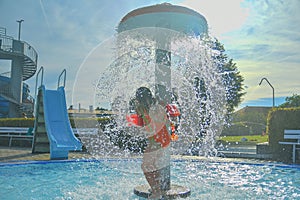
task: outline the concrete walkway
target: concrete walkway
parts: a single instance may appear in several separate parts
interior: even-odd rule
[[[20,161],[32,160],[37,161],[50,160],[50,155],[49,153],[33,154],[32,155],[31,148],[27,148],[7,147],[0,147],[0,162],[7,162]],[[70,152],[69,155],[69,159],[77,159],[82,158],[88,156],[88,154],[81,152]]]
[[[37,161],[50,160],[50,154],[48,153],[36,154],[32,154],[31,152],[31,148],[4,147],[0,147],[0,162],[5,162],[26,161],[30,160]],[[220,156],[220,157],[229,158],[235,158],[256,159],[264,159],[268,160],[271,159],[270,155],[266,154],[257,154],[256,151],[256,147],[255,145],[247,146],[238,146],[234,145],[221,150],[219,150]],[[69,155],[69,159],[89,158],[90,156],[88,153],[84,152],[70,152]]]

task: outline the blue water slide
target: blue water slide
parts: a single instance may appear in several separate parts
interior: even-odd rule
[[[56,90],[46,90],[43,84],[40,89],[42,89],[43,95],[43,103],[45,124],[48,137],[50,144],[50,159],[59,159],[68,158],[68,152],[71,150],[82,150],[82,145],[80,141],[76,138],[71,127],[67,111],[66,100],[65,95],[65,91],[63,85]]]

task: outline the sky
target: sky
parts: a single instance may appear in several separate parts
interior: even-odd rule
[[[166,1],[152,0],[48,0],[0,0],[0,27],[6,28],[6,34],[18,38],[18,24],[16,20],[24,19],[21,30],[21,39],[32,45],[38,53],[38,67],[45,67],[44,82],[47,88],[55,88],[57,84],[57,78],[63,69],[67,69],[67,79],[66,92],[68,105],[72,105],[72,92],[77,73],[85,59],[95,47],[109,39],[116,33],[115,29],[122,17],[132,10],[142,7],[165,2],[190,8],[202,14],[207,20],[210,34],[215,37],[224,45],[226,54],[233,60],[244,79],[245,89],[246,94],[239,108],[246,106],[272,106],[272,87],[274,88],[275,106],[283,103],[287,97],[300,93],[300,81],[299,77],[300,71],[300,0],[182,0]],[[0,61],[0,73],[9,71],[9,62]],[[26,81],[30,86],[33,96],[35,88],[35,77]],[[259,85],[262,78],[267,78],[271,85],[264,81]]]

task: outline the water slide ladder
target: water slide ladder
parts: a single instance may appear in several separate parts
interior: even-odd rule
[[[50,153],[50,159],[68,159],[68,155],[69,151],[82,150],[82,145],[80,141],[76,138],[73,132],[69,119],[67,110],[65,94],[66,70],[64,69],[58,78],[58,84],[56,90],[50,90],[46,89],[43,83],[43,76],[44,70],[42,66],[37,74],[36,79],[36,84],[35,93],[36,99],[35,112],[34,139],[32,149],[32,153]],[[37,90],[38,80],[40,73],[41,75],[40,85],[38,89],[38,93],[36,96]],[[62,75],[64,78],[62,86],[60,86],[61,79]]]

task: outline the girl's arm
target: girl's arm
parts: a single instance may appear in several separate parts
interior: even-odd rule
[[[160,105],[155,105],[151,107],[149,111],[150,121],[148,118],[148,124],[146,121],[145,125],[146,124],[142,129],[142,130],[145,134],[146,137],[148,137],[152,136],[158,132],[165,126],[167,121],[167,117],[165,109]]]

